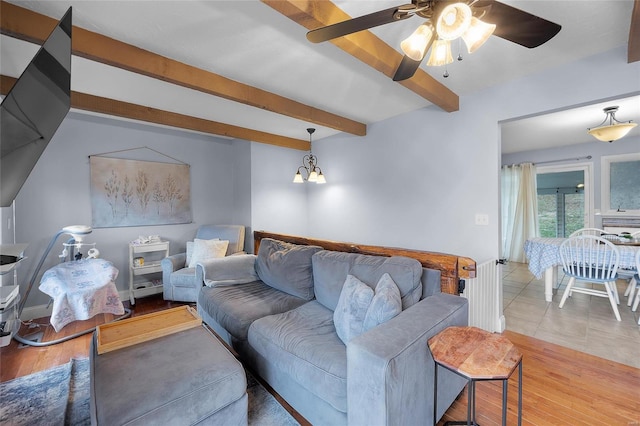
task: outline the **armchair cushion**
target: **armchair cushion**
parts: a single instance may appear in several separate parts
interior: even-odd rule
[[[225,256],[229,244],[229,240],[223,240],[215,239],[205,240],[196,238],[194,241],[193,252],[188,267],[193,269],[200,262],[215,258],[221,258]]]

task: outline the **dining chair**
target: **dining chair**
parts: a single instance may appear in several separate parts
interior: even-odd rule
[[[634,299],[634,295],[639,284],[637,279],[635,278],[638,272],[637,266],[636,264],[636,269],[624,269],[620,268],[618,272],[620,278],[625,279],[629,279],[629,282],[625,291],[624,296],[627,297],[627,306],[632,306]],[[640,230],[631,234],[632,239],[640,238]]]
[[[608,233],[604,230],[597,228],[590,228],[586,227],[588,228],[582,228],[575,231],[569,235],[569,238],[576,236],[585,235],[591,235],[600,237],[604,234]]]
[[[609,241],[603,238],[591,235],[581,235],[569,238],[560,245],[560,253],[564,273],[570,278],[558,308],[563,308],[565,302],[574,292],[608,298],[617,320],[622,321],[617,306],[619,302],[617,294],[616,284],[619,254],[617,247]],[[575,286],[576,280],[604,286],[604,290]]]
[[[632,280],[636,287],[636,293],[634,303],[633,301],[632,312],[636,312],[640,303],[640,250],[638,250],[635,257],[636,273]],[[638,320],[638,325],[640,325],[640,316]],[[632,298],[630,295],[630,300]]]

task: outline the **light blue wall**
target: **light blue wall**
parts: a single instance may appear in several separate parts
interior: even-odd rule
[[[120,272],[116,283],[120,290],[128,289],[128,242],[142,235],[158,235],[171,242],[171,253],[184,251],[186,241],[192,239],[198,225],[210,223],[237,223],[249,226],[251,215],[249,142],[229,140],[171,129],[71,112],[65,119],[16,198],[17,241],[30,243],[26,253],[29,258],[19,267],[20,285],[28,281],[51,238],[64,226],[76,224],[91,225],[91,213],[88,156],[140,147],[147,147],[190,165],[191,181],[191,202],[193,223],[176,225],[96,229],[86,238],[85,242],[95,242],[103,258],[111,260]],[[171,162],[169,158],[146,149],[110,154],[111,156],[141,160]],[[41,273],[58,262],[57,257],[67,236],[61,236],[43,266]],[[27,306],[46,304],[49,297],[37,290],[39,276],[30,295]],[[21,290],[24,295],[25,284]]]
[[[309,188],[311,184],[294,184],[292,180],[298,168],[302,163],[302,158],[307,152],[257,143],[253,143],[251,147],[251,194],[252,214],[251,223],[254,230],[260,230],[297,235],[309,235],[308,218],[308,194],[314,194],[313,188]]]
[[[368,136],[360,138],[347,135],[338,135],[318,141],[314,146],[314,153],[319,157],[329,184],[309,190],[309,234],[317,237],[448,252],[469,256],[480,262],[498,257],[500,253],[499,218],[500,121],[637,91],[640,87],[640,63],[626,64],[626,45],[618,49],[501,85],[460,99],[460,111],[449,114],[434,108],[426,108],[368,126]],[[475,225],[475,213],[489,214],[489,226]],[[455,78],[472,78],[472,69],[467,76],[462,74]]]

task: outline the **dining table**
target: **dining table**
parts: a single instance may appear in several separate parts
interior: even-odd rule
[[[552,302],[553,290],[558,288],[557,266],[562,264],[560,253],[560,245],[568,238],[554,238],[538,237],[526,240],[524,246],[524,250],[528,263],[528,269],[538,280],[544,276],[545,288],[544,296],[546,302]],[[618,267],[624,269],[635,270],[636,267],[635,260],[636,253],[640,250],[640,241],[636,239],[627,241],[620,239],[617,241],[610,241],[618,247],[619,254]]]

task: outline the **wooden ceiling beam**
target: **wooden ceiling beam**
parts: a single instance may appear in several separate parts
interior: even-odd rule
[[[400,53],[369,31],[363,31],[331,40],[331,42],[346,52],[390,78],[392,78],[403,57]],[[309,30],[343,21],[352,18],[329,0],[260,0],[264,3]],[[398,82],[400,84],[448,112],[459,111],[459,97],[423,70],[419,68],[412,78]]]
[[[631,22],[630,27],[628,43],[628,63],[636,62],[640,60],[640,0],[635,0],[631,18]]]
[[[238,82],[208,71],[191,66],[114,39],[74,26],[73,31],[72,50],[74,55],[188,88],[286,116],[360,136],[366,135],[366,124],[361,123],[326,111],[321,110],[267,91]],[[3,1],[0,4],[2,11],[0,18],[0,33],[41,45],[57,22],[55,19]]]
[[[141,121],[178,128],[251,141],[306,151],[310,151],[310,141],[296,139],[218,122],[171,112],[150,107],[116,100],[84,93],[71,91],[71,107],[76,109]],[[0,74],[0,93],[5,96],[18,79]]]

